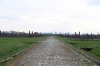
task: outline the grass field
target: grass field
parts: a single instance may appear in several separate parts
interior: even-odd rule
[[[45,39],[47,37],[42,37],[28,38],[16,38],[4,37],[0,37],[0,61],[7,58],[16,53],[17,53],[22,50],[36,43],[41,40]]]
[[[56,37],[60,40],[63,41],[67,44],[68,44],[81,51],[82,51],[92,57],[100,61],[100,40],[98,39],[99,40],[89,39],[70,39],[63,37]],[[88,51],[81,48],[86,48],[84,49],[88,48],[92,50],[88,50]]]

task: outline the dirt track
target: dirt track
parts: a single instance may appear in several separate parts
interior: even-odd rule
[[[31,50],[25,55],[24,56],[19,62],[14,65],[15,66],[96,66],[96,65],[92,63],[92,62],[76,52],[67,46],[63,44],[65,43],[63,43],[53,37],[51,37],[47,39],[39,44],[38,45],[35,49]]]

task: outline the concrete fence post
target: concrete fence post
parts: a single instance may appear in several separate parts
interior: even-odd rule
[[[74,38],[78,37],[76,35],[76,31],[75,34]]]
[[[29,38],[30,36],[30,30],[29,32]]]
[[[87,38],[89,38],[88,32],[87,34]]]
[[[80,30],[79,32],[79,36],[78,36],[80,39]]]
[[[14,35],[13,30],[11,35],[13,38],[13,33]]]
[[[1,35],[1,29],[0,31],[0,37]]]
[[[32,30],[32,32],[32,38],[34,35]]]
[[[92,33],[91,34],[91,38],[93,38]]]
[[[7,30],[5,35],[7,38],[8,35]]]
[[[83,34],[83,38],[85,38],[84,32]]]
[[[3,31],[3,36],[5,36],[5,31]]]
[[[68,39],[69,37],[69,31],[68,33]]]

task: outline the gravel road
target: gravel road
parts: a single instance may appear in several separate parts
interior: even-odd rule
[[[83,56],[79,54],[70,48],[60,41],[53,37],[49,37],[49,38],[44,41],[43,41],[39,44],[38,45],[35,49],[31,50],[25,55],[24,56],[22,59],[23,60],[21,60],[14,66],[97,66],[91,62],[91,61],[87,59]]]

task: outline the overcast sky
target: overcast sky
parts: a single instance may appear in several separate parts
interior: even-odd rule
[[[19,31],[23,31],[28,32],[30,29],[30,31],[45,32],[75,32],[88,33],[92,33],[90,32],[97,34],[95,33],[100,33],[100,0],[0,0],[0,30],[7,31],[12,30]]]

